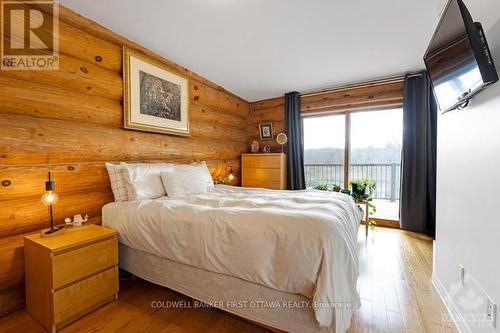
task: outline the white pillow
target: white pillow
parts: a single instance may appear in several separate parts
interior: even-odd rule
[[[204,161],[199,163],[185,164],[176,164],[174,165],[175,171],[186,171],[184,170],[195,172],[200,174],[206,185],[208,190],[210,190],[214,188],[214,183],[212,177],[208,168],[205,162]]]
[[[153,199],[166,195],[165,189],[164,189],[160,175],[161,171],[173,171],[174,167],[173,164],[166,163],[152,164],[131,164],[121,163],[124,167],[123,172],[124,178],[129,199],[130,200]]]
[[[106,162],[105,164],[108,174],[110,181],[112,191],[114,196],[115,202],[128,201],[129,199],[123,174],[123,166],[119,164],[114,164]]]
[[[168,197],[173,198],[196,194],[208,193],[208,188],[205,175],[200,168],[175,168],[175,170],[165,172],[161,172],[161,178],[164,186],[168,194]]]

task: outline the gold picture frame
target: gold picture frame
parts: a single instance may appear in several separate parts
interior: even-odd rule
[[[134,130],[184,136],[190,136],[189,87],[189,79],[183,75],[163,64],[128,48],[124,46],[123,51],[124,122],[124,128]]]

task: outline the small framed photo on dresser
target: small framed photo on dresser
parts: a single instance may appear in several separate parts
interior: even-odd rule
[[[273,140],[272,123],[260,123],[259,126],[260,140]]]

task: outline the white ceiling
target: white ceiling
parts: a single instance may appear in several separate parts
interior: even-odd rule
[[[422,56],[437,23],[439,8],[443,0],[225,0],[84,0],[61,0],[62,4],[91,19],[224,87],[235,94],[249,101],[278,96],[289,91],[310,91],[347,83],[377,78],[423,68]],[[494,2],[499,0],[473,0],[483,3]]]

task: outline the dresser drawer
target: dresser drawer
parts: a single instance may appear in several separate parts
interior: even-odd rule
[[[276,181],[279,182],[280,180],[281,174],[281,170],[279,169],[268,169],[262,168],[264,169],[250,168],[246,168],[242,170],[242,175],[243,179],[248,180],[272,181]]]
[[[86,313],[90,309],[92,309],[101,304],[118,292],[118,268],[114,267],[108,270],[81,281],[55,292],[53,297],[54,321],[56,325],[66,322]]]
[[[278,169],[282,167],[282,158],[284,162],[283,155],[278,154],[272,155],[259,154],[257,155],[242,155],[242,168],[271,168]]]
[[[113,238],[73,250],[59,254],[55,254],[53,258],[53,290],[74,282],[117,265],[118,261],[118,252],[117,239]]]
[[[242,183],[242,187],[259,188],[281,190],[286,189],[282,185],[280,181],[274,181],[248,180],[243,180]]]

